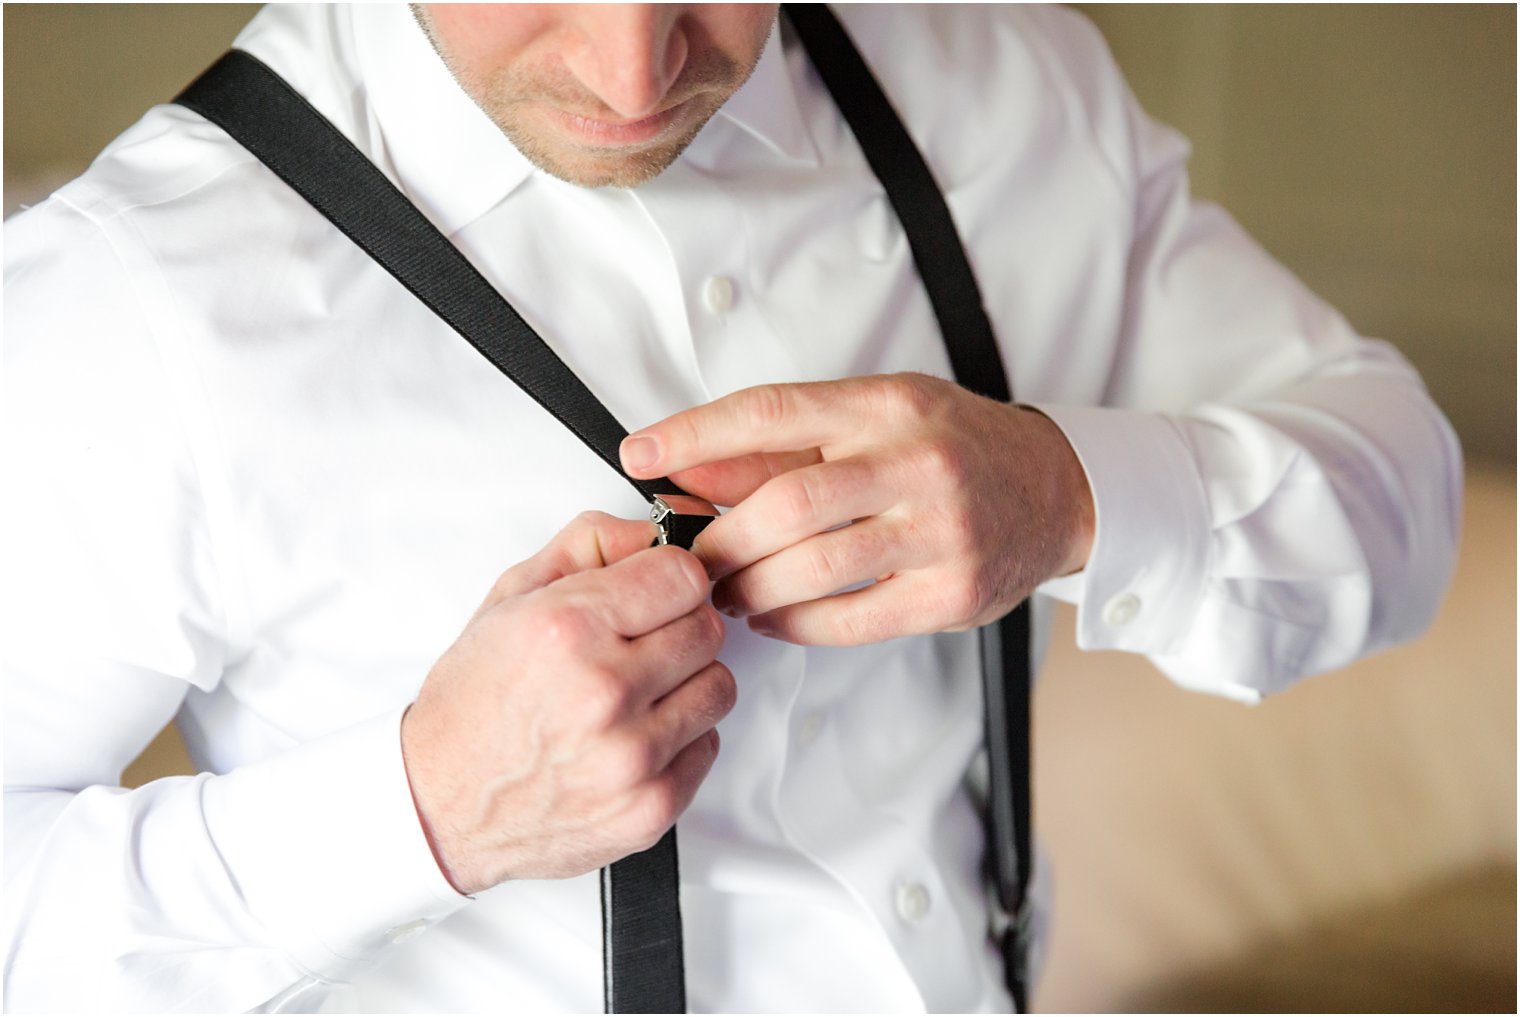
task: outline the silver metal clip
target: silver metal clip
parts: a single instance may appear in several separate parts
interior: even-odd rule
[[[669,543],[670,529],[668,517],[675,515],[717,517],[719,513],[718,509],[706,500],[696,496],[667,494],[653,497],[650,518],[660,528],[655,545],[665,545]]]
[[[1033,903],[1033,894],[1027,892],[1014,914],[1009,914],[998,902],[995,894],[990,898],[989,930],[990,938],[1004,949],[1005,959],[1013,959],[1018,965],[1017,975],[1022,978],[1026,975],[1030,949],[1033,945],[1035,909]]]

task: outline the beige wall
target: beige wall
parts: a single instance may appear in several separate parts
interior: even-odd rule
[[[6,215],[78,173],[103,146],[133,122],[152,104],[167,101],[225,48],[260,4],[40,4],[8,3],[4,5],[4,209]]]
[[[1225,205],[1262,243],[1366,332],[1393,340],[1415,363],[1464,438],[1469,455],[1514,462],[1516,353],[1516,8],[1449,4],[1397,6],[1079,5],[1103,30],[1137,94],[1151,113],[1194,139],[1194,190]]]

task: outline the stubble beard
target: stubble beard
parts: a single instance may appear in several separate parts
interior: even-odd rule
[[[668,91],[661,110],[688,101],[690,106],[665,135],[643,146],[607,147],[575,144],[541,122],[558,111],[614,121],[620,119],[573,79],[546,81],[510,68],[494,76],[475,76],[454,60],[435,34],[425,10],[415,3],[411,8],[427,38],[463,90],[524,157],[537,168],[567,183],[588,188],[634,188],[657,177],[681,155],[720,107],[749,79],[764,49],[759,47],[747,68],[718,50],[694,54]]]
[[[590,188],[608,187],[634,188],[657,177],[676,160],[752,69],[747,69],[732,87],[677,92],[686,75],[671,90],[672,96],[686,95],[692,104],[682,112],[680,121],[658,139],[643,145],[604,148],[578,144],[559,135],[553,126],[544,123],[549,109],[617,120],[597,100],[561,94],[546,94],[507,75],[476,87],[464,86],[469,95],[526,159],[539,169],[570,184]],[[736,65],[724,59],[730,75]]]

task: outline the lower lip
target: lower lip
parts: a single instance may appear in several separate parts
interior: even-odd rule
[[[663,112],[629,123],[615,124],[583,117],[555,109],[556,118],[567,131],[583,143],[610,148],[634,146],[656,140],[680,118],[686,106],[684,102]]]

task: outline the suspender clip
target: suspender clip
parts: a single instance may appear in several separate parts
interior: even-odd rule
[[[720,514],[718,509],[705,499],[687,494],[666,494],[653,497],[650,518],[660,528],[655,542],[657,546],[674,543],[689,550],[692,539],[709,523]]]
[[[1010,914],[993,899],[991,910],[990,932],[992,940],[1000,950],[1003,958],[1005,983],[1015,1003],[1015,1012],[1022,1013],[1028,1012],[1028,980],[1030,973],[1030,956],[1034,932],[1032,895],[1026,894],[1014,913]]]

